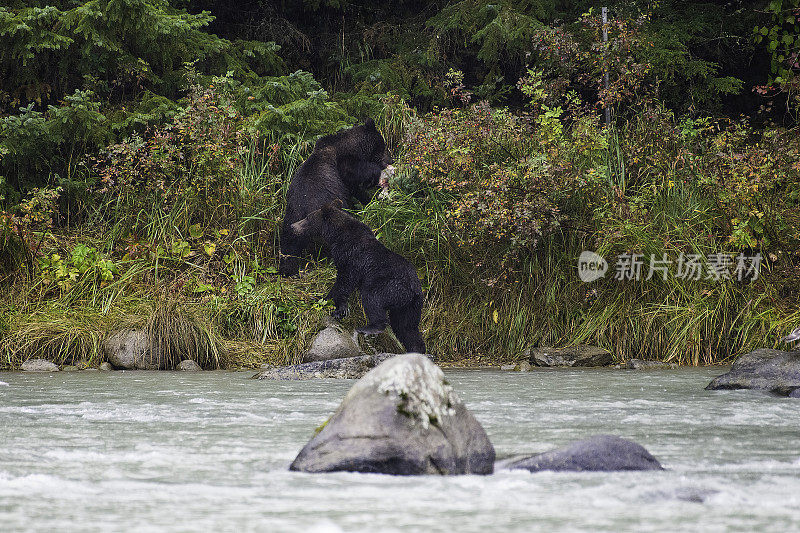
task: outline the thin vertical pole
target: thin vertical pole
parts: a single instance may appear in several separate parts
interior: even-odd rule
[[[608,7],[602,7],[602,13],[603,47],[603,52],[604,56],[607,54],[608,29],[607,25],[608,19]],[[604,85],[607,101],[609,88],[609,76],[607,59],[604,57]],[[611,109],[606,102],[605,111],[605,120],[607,125],[610,125],[611,121]]]

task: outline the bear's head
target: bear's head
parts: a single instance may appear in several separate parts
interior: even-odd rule
[[[365,138],[367,143],[365,147],[370,154],[368,159],[373,162],[379,163],[383,169],[394,163],[393,159],[386,145],[386,143],[382,135],[378,130],[373,119],[368,117],[363,126]]]
[[[318,140],[315,146],[315,151],[329,147],[333,147],[339,157],[351,158],[362,161],[366,161],[378,164],[383,169],[392,164],[393,159],[380,132],[379,132],[373,119],[367,118],[363,125],[357,125],[349,129],[342,130],[334,134],[325,136]]]
[[[340,199],[337,199],[310,213],[303,219],[295,223],[290,226],[291,231],[299,237],[310,238],[321,236],[327,241],[330,233],[334,233],[341,229],[351,217],[345,212],[340,209],[344,205]]]

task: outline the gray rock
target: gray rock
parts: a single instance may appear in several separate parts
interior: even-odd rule
[[[625,366],[626,369],[640,370],[663,369],[674,369],[678,367],[675,363],[668,363],[660,361],[654,361],[638,359],[634,358],[629,360]]]
[[[737,359],[728,373],[719,376],[710,382],[705,390],[736,389],[752,389],[768,391],[785,396],[793,394],[800,386],[800,352],[787,352],[771,349],[758,349],[742,356]]]
[[[66,365],[62,367],[62,371],[67,372],[72,372],[81,370],[76,366],[70,365]]]
[[[500,368],[504,371],[514,371],[517,367],[517,365],[515,364],[510,364],[506,365],[502,365]]]
[[[530,364],[539,366],[554,367],[589,367],[610,365],[613,361],[611,353],[604,349],[592,346],[578,345],[578,346],[559,348],[552,348],[544,347],[530,349]]]
[[[518,457],[498,462],[496,469],[523,469],[535,472],[547,470],[554,471],[621,471],[644,470],[663,470],[661,464],[643,447],[635,442],[611,435],[598,435],[588,439],[574,442],[564,447],[544,453],[531,456]]]
[[[253,376],[254,379],[278,380],[305,380],[326,378],[341,379],[359,379],[382,362],[397,354],[376,354],[374,355],[363,355],[355,357],[305,363],[287,366],[268,368]]]
[[[527,361],[523,361],[519,363],[515,369],[521,372],[528,372],[532,370],[532,365]]]
[[[355,357],[363,354],[352,338],[352,333],[343,331],[342,328],[336,325],[330,325],[318,333],[312,341],[310,348],[301,361],[305,363],[310,362]]]
[[[193,372],[202,371],[202,369],[198,363],[190,359],[185,359],[180,362],[176,368],[176,370],[181,371],[188,371]]]
[[[30,372],[55,372],[59,371],[59,366],[49,361],[42,359],[31,359],[22,363],[21,368],[23,371]]]
[[[484,430],[452,390],[441,370],[424,355],[410,353],[392,357],[373,369],[353,386],[331,418],[300,452],[291,465],[290,470],[312,472],[352,471],[404,475],[437,474],[492,474],[495,452]]]
[[[109,363],[108,362],[104,362],[99,365],[99,370],[102,371],[112,371],[114,370],[113,366]]]
[[[800,398],[800,388],[797,388],[790,392],[788,396],[792,398]]]
[[[326,327],[315,336],[308,351],[302,359],[303,363],[335,359],[339,359],[384,353],[404,353],[405,350],[402,345],[388,329],[377,335],[366,336],[355,331],[343,328],[336,320],[329,319]]]
[[[111,334],[103,343],[103,348],[107,359],[115,368],[124,369],[153,370],[165,369],[163,365],[159,363],[158,356],[154,357],[149,348],[149,343],[146,333],[140,330],[125,329]]]

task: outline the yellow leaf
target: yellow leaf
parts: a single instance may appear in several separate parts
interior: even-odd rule
[[[495,324],[497,324],[499,320],[499,314],[497,310],[494,310],[493,313],[493,320]]]

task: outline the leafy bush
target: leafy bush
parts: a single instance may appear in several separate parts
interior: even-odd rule
[[[492,249],[504,259],[494,266],[513,266],[507,260],[525,258],[535,249],[540,239],[558,229],[567,216],[578,215],[571,200],[587,185],[584,175],[598,161],[603,142],[596,126],[596,119],[583,112],[578,99],[574,95],[571,105],[572,116],[569,123],[562,121],[563,109],[540,106],[541,113],[515,115],[503,109],[491,109],[485,102],[462,109],[447,109],[428,115],[413,125],[406,147],[408,164],[415,168],[421,182],[429,188],[432,194],[446,205],[445,216],[456,239],[463,245]]]
[[[235,108],[229,96],[211,84],[207,89],[195,84],[191,87],[187,106],[175,115],[171,123],[148,132],[144,136],[134,135],[122,142],[110,146],[93,163],[93,169],[100,177],[103,187],[100,192],[109,196],[109,204],[114,206],[116,215],[122,217],[121,223],[135,233],[143,229],[134,220],[142,213],[149,213],[154,207],[168,212],[178,205],[185,207],[183,221],[179,226],[185,230],[194,223],[208,224],[215,220],[223,220],[234,182],[234,170],[236,166],[243,133],[240,128],[243,118]]]

